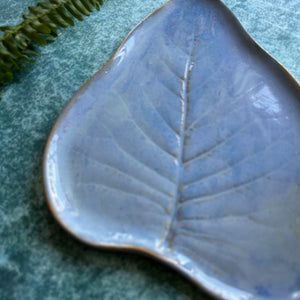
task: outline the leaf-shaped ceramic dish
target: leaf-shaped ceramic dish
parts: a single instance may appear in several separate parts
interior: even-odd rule
[[[45,154],[44,167],[45,190],[51,210],[61,225],[79,239],[94,246],[136,250],[153,256],[170,264],[216,296],[227,299],[298,299],[300,295],[300,117],[299,86],[287,72],[252,40],[229,10],[219,0],[173,0],[139,25],[128,37],[109,64],[75,94],[59,118],[50,136]]]

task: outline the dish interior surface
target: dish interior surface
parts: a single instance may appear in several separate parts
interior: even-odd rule
[[[172,265],[216,296],[227,299],[300,299],[300,115],[299,86],[287,72],[252,40],[228,9],[220,1],[206,0],[173,0],[145,20],[129,35],[109,64],[76,93],[63,111],[51,133],[45,153],[44,168],[45,190],[51,210],[61,225],[82,241],[95,246],[129,249],[146,252]]]

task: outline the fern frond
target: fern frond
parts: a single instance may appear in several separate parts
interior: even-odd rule
[[[89,16],[91,12],[95,9],[99,10],[104,1],[101,0],[43,0],[34,7],[29,7],[29,13],[23,16],[23,20],[19,25],[13,26],[4,26],[0,27],[0,31],[5,33],[0,39],[0,85],[13,79],[13,74],[16,70],[23,69],[22,62],[35,62],[29,57],[35,56],[39,56],[38,52],[33,51],[33,44],[41,45],[53,42],[57,34],[57,28],[60,27],[64,28],[70,26],[74,26],[73,16],[81,22],[85,16]]]

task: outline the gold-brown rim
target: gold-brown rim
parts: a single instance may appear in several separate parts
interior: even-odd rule
[[[117,245],[101,243],[94,243],[76,235],[58,216],[50,198],[50,195],[47,182],[46,169],[46,163],[47,165],[46,157],[54,134],[61,121],[68,112],[77,101],[77,96],[82,91],[100,74],[105,71],[114,60],[129,38],[138,27],[172,2],[177,0],[170,0],[145,18],[140,22],[130,31],[109,61],[84,84],[74,94],[61,111],[49,135],[44,152],[43,159],[43,180],[44,192],[47,204],[52,214],[61,227],[77,240],[85,244],[102,250],[125,251],[141,254],[155,259],[167,265],[176,270],[202,290],[210,295],[219,299],[225,299],[223,295],[209,288],[200,282],[189,273],[189,272],[169,258],[151,250],[141,246],[131,245]],[[250,42],[257,46],[260,51],[271,59],[274,63],[278,65],[298,91],[300,94],[300,86],[295,77],[276,59],[261,46],[256,41],[247,31],[239,20],[229,8],[220,0],[208,0],[219,2],[225,12],[230,17],[233,24],[239,26],[241,32],[246,35]]]

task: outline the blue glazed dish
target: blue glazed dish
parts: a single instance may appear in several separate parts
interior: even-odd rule
[[[148,254],[171,265],[215,296],[224,299],[300,299],[300,118],[299,85],[283,67],[260,48],[245,31],[229,10],[218,0],[173,0],[154,13],[133,30],[107,65],[73,96],[58,119],[50,135],[45,152],[44,165],[45,191],[51,211],[62,226],[81,241],[97,247],[132,250]]]

